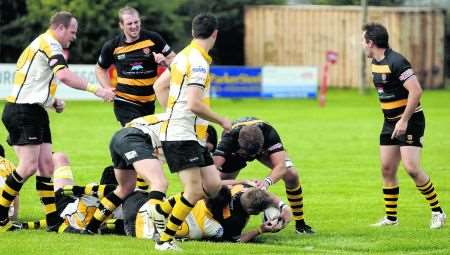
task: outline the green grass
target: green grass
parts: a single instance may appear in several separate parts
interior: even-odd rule
[[[202,242],[186,242],[181,245],[186,254],[302,254],[450,254],[450,227],[433,231],[429,229],[430,212],[427,204],[403,169],[398,169],[401,189],[399,208],[400,226],[393,228],[374,229],[367,226],[383,216],[383,206],[378,156],[378,135],[383,121],[375,93],[363,97],[353,90],[330,90],[326,108],[319,108],[314,100],[217,100],[212,102],[215,110],[233,119],[243,116],[255,116],[271,122],[278,130],[291,158],[300,171],[304,192],[306,221],[315,228],[318,234],[311,236],[296,236],[293,223],[280,233],[263,235],[256,244],[225,244]],[[77,182],[82,184],[98,180],[103,167],[110,163],[108,145],[112,133],[120,127],[114,118],[110,104],[97,102],[68,102],[66,110],[63,114],[50,113],[55,151],[64,151],[69,155]],[[41,231],[23,231],[14,233],[0,234],[0,254],[153,254],[153,241],[133,239],[126,237],[102,236],[91,237],[72,235],[58,235]],[[449,90],[439,91],[426,91],[422,99],[427,120],[423,160],[423,165],[436,186],[441,204],[450,211],[450,94]],[[20,219],[30,220],[44,217],[34,189],[34,177],[22,189]],[[268,171],[256,162],[241,173],[240,178],[263,178]],[[181,187],[176,177],[167,173],[170,183],[169,193],[180,191]],[[283,184],[279,183],[269,189],[284,198]],[[248,229],[254,228],[260,221],[256,216],[249,224]],[[0,127],[0,139],[4,141],[6,131]],[[7,154],[16,162],[11,149],[7,148]]]

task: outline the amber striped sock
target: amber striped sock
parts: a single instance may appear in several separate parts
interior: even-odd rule
[[[393,187],[384,187],[383,189],[384,199],[385,209],[385,213],[388,219],[392,221],[396,221],[397,219],[397,210],[399,194],[399,186],[395,186]]]
[[[36,189],[38,193],[40,200],[43,205],[46,216],[47,224],[49,227],[56,226],[60,224],[62,220],[58,215],[56,209],[56,202],[55,198],[54,185],[50,177],[36,176]]]
[[[438,196],[433,184],[432,183],[430,178],[425,184],[421,186],[417,186],[417,187],[419,190],[425,197],[428,202],[430,207],[432,211],[442,213],[443,211],[438,200]]]
[[[23,222],[22,224],[22,228],[25,229],[31,229],[29,230],[38,229],[45,229],[47,227],[47,223],[45,219],[40,220],[26,222]]]
[[[180,199],[181,195],[181,193],[179,193],[175,195],[170,197],[162,202],[162,203],[156,205],[156,209],[159,213],[163,215],[167,218],[170,214],[172,212],[173,208],[178,200]]]
[[[180,200],[176,202],[171,214],[170,215],[167,222],[165,230],[161,234],[159,241],[162,242],[166,242],[172,240],[177,230],[190,212],[193,209],[193,205],[182,196],[181,196]]]
[[[100,201],[100,205],[98,207],[95,211],[93,217],[87,226],[88,227],[85,228],[93,233],[97,233],[99,228],[101,224],[107,217],[111,215],[116,208],[124,201],[113,192],[111,192]]]
[[[158,191],[150,191],[149,196],[149,203],[153,205],[159,204],[163,202],[165,197],[165,193]]]
[[[14,170],[6,179],[5,183],[1,189],[0,190],[0,221],[4,220],[4,219],[8,218],[8,214],[9,208],[11,204],[15,198],[19,193],[20,189],[22,188],[23,182],[23,178]]]
[[[149,189],[149,185],[147,184],[143,178],[138,175],[136,181],[136,187],[139,189],[144,190],[142,191],[147,191]]]
[[[286,192],[288,200],[288,202],[292,210],[293,219],[300,222],[304,223],[303,202],[303,198],[302,189],[300,184],[298,184],[298,186],[294,188],[290,189],[286,188]]]

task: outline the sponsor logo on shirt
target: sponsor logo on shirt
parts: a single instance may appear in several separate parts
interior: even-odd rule
[[[194,67],[192,68],[192,72],[202,73],[206,73],[207,72],[206,68],[199,66],[201,67]]]
[[[125,59],[125,54],[121,54],[117,56],[118,61],[119,60],[121,60]]]

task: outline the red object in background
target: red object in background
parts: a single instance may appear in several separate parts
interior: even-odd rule
[[[160,76],[167,68],[165,66],[159,65],[158,64],[157,72],[157,76]]]
[[[329,82],[329,71],[330,65],[336,64],[337,60],[337,52],[330,50],[326,51],[326,61],[322,68],[322,73],[321,82],[319,90],[319,106],[324,107],[326,103],[326,96],[328,88]]]

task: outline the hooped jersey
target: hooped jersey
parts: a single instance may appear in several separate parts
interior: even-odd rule
[[[37,37],[21,54],[17,62],[13,88],[11,94],[6,99],[8,102],[22,104],[38,104],[49,108],[53,103],[57,86],[54,79],[56,72],[68,66],[64,58],[62,45],[54,38],[53,31],[49,30]]]
[[[386,49],[384,53],[384,57],[380,62],[373,58],[371,69],[373,76],[373,82],[377,90],[380,103],[385,119],[390,120],[396,120],[400,118],[406,108],[409,91],[402,85],[409,79],[415,76],[415,74],[410,64],[406,58],[391,49]],[[423,111],[419,101],[418,107],[416,107],[415,112]]]
[[[172,52],[171,48],[157,32],[142,30],[138,39],[131,43],[125,42],[126,38],[123,34],[118,36],[113,39],[106,42],[103,47],[97,63],[101,68],[108,69],[113,63],[117,71],[117,80],[116,93],[117,97],[136,103],[141,103],[154,102],[156,97],[154,92],[153,85],[157,77],[157,64],[154,59],[153,53],[162,53],[165,57]]]
[[[161,130],[161,141],[188,141],[190,140],[197,141],[205,147],[206,141],[208,121],[197,116],[187,108],[187,91],[190,86],[195,86],[203,90],[202,101],[208,108],[210,105],[209,91],[211,79],[210,71],[210,64],[212,60],[208,53],[194,41],[193,41],[175,57],[170,69],[171,74],[169,94],[167,105],[168,120],[163,123]]]

